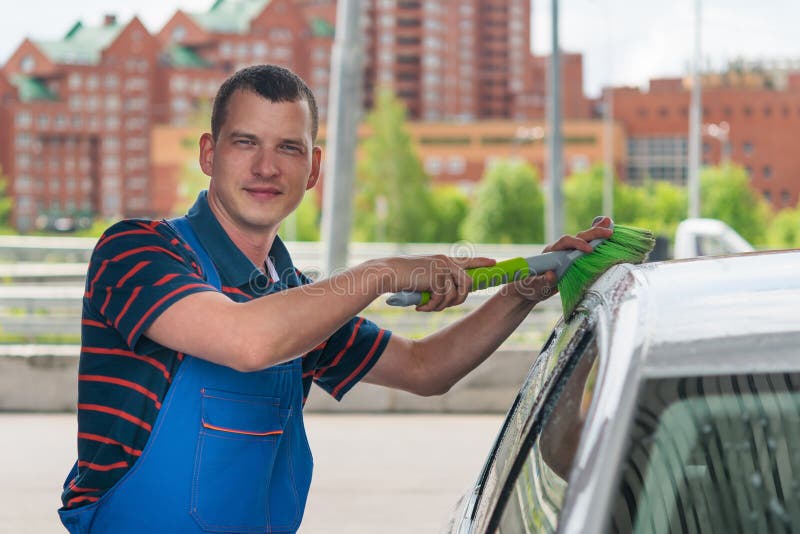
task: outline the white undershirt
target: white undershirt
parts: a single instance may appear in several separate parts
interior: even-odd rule
[[[279,282],[279,277],[277,272],[270,258],[268,257],[266,261],[266,265],[268,270],[269,275],[273,282]]]

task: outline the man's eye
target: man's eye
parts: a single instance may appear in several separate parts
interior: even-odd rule
[[[295,152],[301,152],[301,148],[295,145],[283,145],[284,147],[284,149]]]
[[[235,141],[236,144],[243,145],[254,145],[254,143],[252,140],[248,139],[239,139]]]

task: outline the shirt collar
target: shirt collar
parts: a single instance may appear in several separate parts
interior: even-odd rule
[[[227,285],[238,288],[246,284],[261,286],[263,282],[260,278],[266,278],[262,273],[262,269],[257,268],[253,263],[232,241],[219,222],[208,204],[207,191],[203,190],[198,196],[197,200],[187,213],[187,218],[201,243],[212,260],[220,275]],[[291,285],[296,285],[291,283],[295,277],[295,271],[290,255],[277,234],[269,252],[269,256],[282,281]]]

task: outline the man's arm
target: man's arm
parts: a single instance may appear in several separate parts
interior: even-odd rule
[[[162,312],[144,332],[147,337],[166,347],[242,371],[258,370],[287,361],[311,350],[325,340],[382,293],[402,290],[433,291],[436,309],[459,304],[466,298],[470,281],[463,268],[493,265],[494,261],[484,258],[458,259],[441,256],[425,257],[404,257],[370,261],[325,280],[241,303],[234,302],[220,293],[207,291],[186,296]]]
[[[556,280],[553,272],[539,276],[531,277],[506,286],[479,308],[460,320],[418,341],[410,340],[394,334],[380,358],[364,378],[365,382],[401,389],[424,396],[438,395],[447,392],[453,385],[487,359],[518,326],[537,303],[555,293]],[[580,249],[589,252],[588,242],[596,238],[609,237],[612,231],[606,227],[611,221],[605,218],[599,225],[574,237],[566,236],[544,250]]]

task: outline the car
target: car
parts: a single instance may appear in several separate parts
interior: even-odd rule
[[[559,321],[536,358],[504,422],[475,485],[464,496],[445,531],[453,533],[606,533],[648,532],[663,533],[800,532],[800,322],[797,311],[800,303],[800,250],[751,253],[633,265],[617,265],[602,275],[589,289],[574,314]]]

